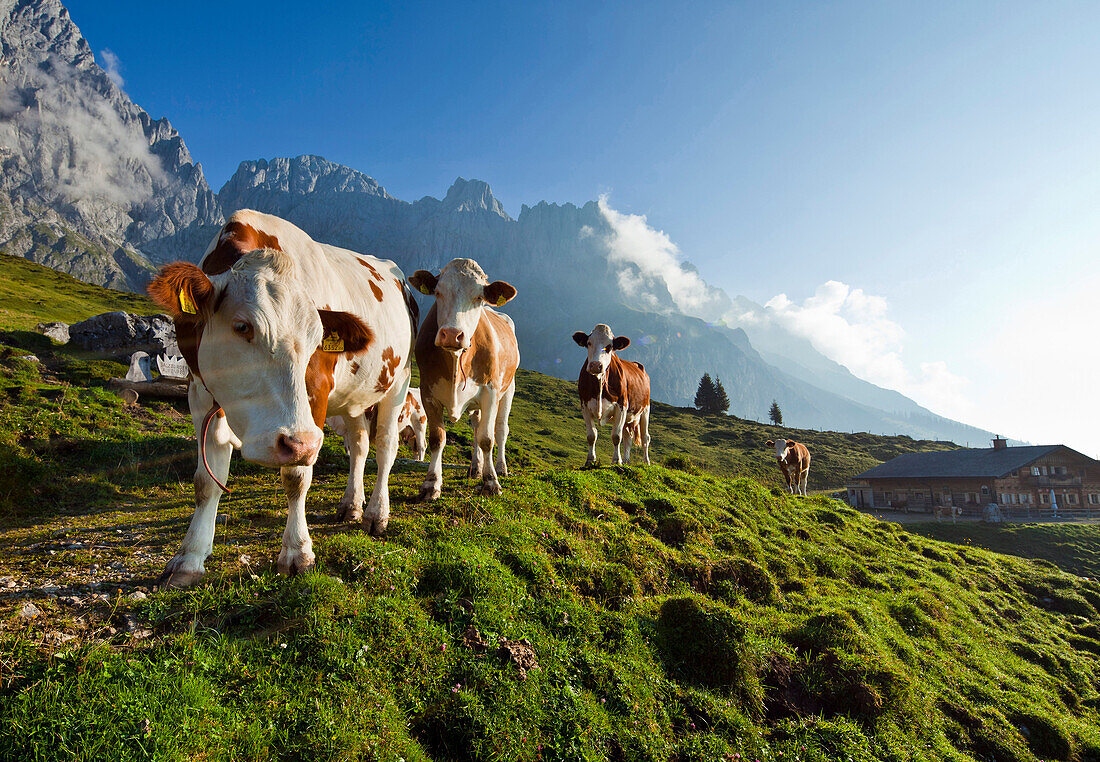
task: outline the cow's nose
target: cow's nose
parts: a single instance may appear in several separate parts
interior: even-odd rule
[[[600,363],[595,362],[589,363],[588,372],[593,375],[599,375],[602,371],[602,367]]]
[[[315,458],[322,442],[322,437],[306,432],[297,432],[295,433],[282,433],[278,435],[275,448],[276,460],[280,466],[309,465]]]
[[[435,345],[445,349],[463,349],[464,332],[456,328],[440,328],[437,334]]]

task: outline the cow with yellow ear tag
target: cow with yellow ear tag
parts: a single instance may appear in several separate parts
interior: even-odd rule
[[[428,473],[420,492],[420,500],[435,500],[441,495],[442,475],[442,454],[445,443],[444,413],[456,421],[467,407],[474,407],[470,418],[476,433],[469,472],[470,478],[482,478],[482,493],[492,495],[501,492],[499,478],[507,475],[505,445],[508,433],[508,419],[515,390],[515,375],[519,362],[519,353],[514,324],[510,317],[495,310],[515,297],[516,289],[505,281],[490,282],[482,268],[472,259],[454,259],[437,275],[421,269],[409,277],[409,283],[420,292],[434,297],[434,302],[418,334],[415,352],[421,380],[421,393],[428,421],[430,457]]]

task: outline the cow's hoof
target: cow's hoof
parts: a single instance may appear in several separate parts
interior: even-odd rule
[[[388,524],[388,519],[378,518],[366,518],[363,522],[364,527],[372,536],[379,537],[383,536],[385,534]]]
[[[204,572],[200,571],[184,571],[168,572],[167,569],[158,581],[160,587],[167,588],[185,588],[193,586],[204,576]]]
[[[439,499],[441,495],[441,491],[439,487],[424,485],[420,490],[417,497],[417,502],[424,502],[433,501]]]
[[[357,522],[361,520],[363,516],[363,510],[362,505],[342,504],[337,508],[336,519],[339,522]]]
[[[312,569],[315,565],[315,555],[311,552],[297,552],[290,554],[284,550],[279,556],[277,563],[277,568],[280,573],[287,576],[294,576]]]
[[[480,494],[484,496],[494,496],[502,493],[502,489],[499,482],[484,482],[480,490]]]
[[[192,586],[204,576],[205,571],[201,563],[198,569],[188,568],[187,559],[184,555],[177,554],[167,563],[163,572],[157,580],[157,584],[162,587],[183,588]],[[193,567],[194,563],[189,565]]]

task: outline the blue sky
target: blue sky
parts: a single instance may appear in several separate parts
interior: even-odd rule
[[[1100,87],[1100,5],[1083,3],[663,3],[353,4],[191,3],[181,5],[73,0],[67,6],[102,62],[104,48],[117,55],[126,91],[152,115],[170,117],[217,190],[243,159],[315,153],[367,172],[398,197],[441,196],[456,176],[486,179],[510,213],[541,200],[582,203],[606,193],[608,205],[665,232],[708,282],[781,308],[818,345],[849,349],[842,359],[860,375],[899,388],[939,412],[1034,442],[1062,441],[1100,456],[1100,405],[1086,395],[1100,370],[1095,334],[1100,245]],[[876,298],[838,305],[829,295],[857,292]]]

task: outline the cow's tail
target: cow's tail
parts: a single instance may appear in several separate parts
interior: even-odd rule
[[[625,434],[630,437],[634,445],[642,445],[641,430],[639,423],[633,423],[625,425]]]

